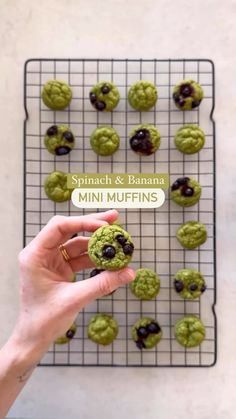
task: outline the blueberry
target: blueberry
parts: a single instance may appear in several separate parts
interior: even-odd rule
[[[90,275],[88,276],[93,277],[99,274],[105,270],[103,269],[94,268],[90,273]]]
[[[97,101],[95,104],[95,106],[97,110],[102,111],[104,110],[106,106],[105,102],[101,101]]]
[[[180,89],[180,94],[185,98],[189,97],[193,93],[193,89],[191,85],[189,84],[185,84],[181,86]]]
[[[69,131],[67,131],[63,133],[63,135],[64,139],[68,141],[69,142],[73,143],[74,142],[74,138],[73,134]]]
[[[183,107],[185,104],[185,100],[181,98],[181,100],[180,98],[178,103],[180,107]]]
[[[175,280],[174,283],[175,289],[177,293],[181,292],[184,288],[184,285],[182,281],[180,280]]]
[[[97,98],[95,93],[94,92],[90,92],[89,96],[91,104],[94,104],[96,102]]]
[[[139,139],[144,139],[146,136],[146,131],[144,130],[139,130],[138,132],[137,130],[135,137]]]
[[[102,86],[101,91],[103,94],[107,94],[111,91],[110,90],[109,86],[105,85],[103,86]]]
[[[124,236],[120,234],[121,235],[117,235],[116,238],[117,242],[122,246],[124,246],[127,241],[127,240]]]
[[[55,154],[59,156],[68,154],[68,152],[69,154],[71,150],[70,147],[66,146],[59,146],[61,147],[57,147],[55,150]]]
[[[153,323],[150,323],[147,327],[148,332],[151,333],[158,334],[161,330],[160,326],[156,323],[152,322]]]
[[[57,135],[58,131],[58,129],[56,125],[52,125],[54,126],[49,127],[47,131],[47,135],[50,136],[52,136]]]
[[[125,255],[132,255],[134,250],[134,248],[133,244],[130,243],[129,245],[128,243],[123,246],[123,251]]]
[[[178,178],[177,180],[180,185],[186,185],[190,179],[188,178],[190,177],[180,177],[182,178]]]
[[[202,293],[206,291],[206,286],[204,283],[201,288],[201,291]]]
[[[199,106],[201,102],[201,101],[196,100],[192,102],[192,109],[193,109]]]
[[[182,188],[182,195],[186,197],[190,197],[194,195],[194,189],[191,187],[184,187],[186,188]]]
[[[141,141],[135,137],[132,137],[130,140],[130,144],[131,148],[135,151],[139,151],[141,147]]]
[[[109,259],[113,259],[115,257],[116,251],[114,247],[110,245],[106,245],[103,247],[103,251],[102,254],[104,258]]]
[[[180,185],[177,179],[172,185],[171,187],[171,191],[173,191],[179,189]]]
[[[142,341],[138,340],[137,342],[136,340],[136,345],[138,349],[143,350],[141,349],[145,348],[145,345]]]
[[[175,103],[179,103],[180,97],[178,93],[174,93],[173,96],[173,100],[174,98]]]
[[[141,328],[140,326],[138,330],[137,328],[137,333],[138,337],[143,338],[141,339],[145,339],[148,335],[148,330],[144,327],[141,326]]]
[[[191,283],[189,287],[190,291],[192,291],[193,292],[197,290],[198,289],[198,285],[196,283],[192,283],[192,285]]]
[[[73,330],[69,329],[66,333],[66,337],[69,339],[72,339],[74,337],[75,333]]]

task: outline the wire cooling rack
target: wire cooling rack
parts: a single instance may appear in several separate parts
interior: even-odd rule
[[[54,214],[72,215],[88,213],[92,210],[80,210],[71,203],[54,203],[46,198],[43,187],[45,177],[52,171],[110,173],[126,172],[169,173],[171,183],[179,176],[188,175],[198,180],[202,186],[202,197],[197,205],[184,209],[169,200],[168,192],[164,205],[159,209],[120,210],[120,220],[133,237],[135,244],[133,268],[145,267],[155,270],[161,277],[161,291],[154,301],[140,301],[133,296],[128,287],[121,287],[112,295],[97,300],[86,307],[76,320],[78,329],[74,339],[67,345],[52,345],[40,365],[121,366],[210,366],[216,363],[216,319],[214,307],[216,301],[215,218],[215,128],[212,116],[214,108],[214,64],[209,60],[162,60],[76,59],[34,59],[26,61],[24,79],[24,101],[26,116],[24,127],[24,244],[28,244]],[[148,157],[140,157],[130,150],[127,139],[129,131],[138,123],[151,123],[159,128],[161,135],[161,147],[155,154]],[[196,301],[183,301],[173,289],[173,277],[176,271],[185,267],[193,268],[202,272],[207,282],[207,291]],[[206,338],[199,348],[184,349],[175,340],[173,331],[175,322],[186,314],[199,315],[206,327]],[[87,339],[87,327],[89,320],[94,313],[111,313],[119,322],[119,336],[110,346],[99,346]],[[43,142],[44,133],[51,124],[68,123],[76,137],[76,148],[68,155],[54,158],[45,148]],[[131,338],[131,327],[140,316],[149,316],[158,320],[163,330],[163,337],[157,348],[139,352]],[[206,96],[197,110],[181,112],[174,106],[171,93],[173,86],[183,79],[194,79],[202,85]],[[73,91],[73,99],[68,110],[55,112],[45,107],[41,100],[40,95],[44,83],[51,79],[60,79],[69,83]],[[159,97],[157,104],[151,111],[140,113],[131,109],[127,101],[127,92],[130,85],[140,79],[150,80],[157,85]],[[94,111],[89,101],[89,91],[94,84],[102,80],[112,80],[117,86],[122,97],[118,106],[111,114]],[[187,123],[200,124],[206,135],[205,147],[199,154],[183,155],[174,147],[174,136],[177,129]],[[121,140],[120,150],[110,157],[99,157],[89,147],[89,136],[94,128],[104,124],[112,125],[119,133]],[[208,241],[197,250],[184,250],[174,236],[178,226],[188,220],[199,220],[205,224],[208,232]],[[77,273],[77,280],[82,280],[89,276],[89,271]]]

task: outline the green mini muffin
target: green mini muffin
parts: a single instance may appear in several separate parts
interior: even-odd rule
[[[177,149],[181,152],[185,154],[193,154],[198,152],[204,147],[205,141],[205,134],[204,132],[199,126],[191,124],[187,124],[177,130],[175,137],[175,144]]]
[[[118,104],[120,99],[120,95],[118,90],[116,86],[111,82],[106,81],[102,81],[100,82],[94,86],[92,88],[89,95],[90,101],[92,105],[96,110],[101,111],[113,111],[113,110]]]
[[[59,156],[68,154],[74,147],[75,140],[72,132],[68,126],[62,125],[53,125],[48,128],[45,134],[44,141],[44,143],[48,151],[52,154]]]
[[[74,336],[76,332],[77,328],[77,327],[75,323],[73,323],[70,327],[65,334],[57,338],[54,343],[57,344],[65,344],[69,342]]]
[[[176,272],[174,280],[174,287],[177,293],[184,299],[192,300],[200,297],[202,294],[206,289],[205,281],[204,278],[200,272],[193,269],[180,269],[180,270]]]
[[[72,91],[69,85],[63,81],[55,80],[49,80],[44,86],[41,95],[43,101],[46,106],[51,109],[56,110],[62,110],[66,108],[70,104],[72,97]]]
[[[114,224],[103,226],[96,230],[90,238],[88,245],[88,253],[91,260],[95,263],[96,267],[101,268],[107,270],[117,270],[123,268],[128,265],[131,260],[134,249],[134,245],[131,236],[124,229]]]
[[[140,155],[143,155],[148,156],[154,153],[160,146],[160,134],[158,130],[153,126],[149,124],[141,124],[137,126],[130,132],[129,137],[130,146],[133,151]]]
[[[200,104],[204,96],[204,93],[202,88],[200,84],[193,80],[183,80],[173,88],[173,96],[174,102],[177,108],[181,110],[191,110],[197,108]]]
[[[199,346],[205,338],[205,329],[204,325],[201,320],[197,317],[193,315],[188,315],[178,321],[175,325],[175,337],[179,344],[187,348]]]
[[[134,109],[138,111],[147,111],[153,107],[156,103],[158,98],[157,88],[156,87],[152,82],[144,80],[140,80],[133,84],[130,88],[128,92],[128,99],[130,106]]]
[[[150,269],[146,268],[141,268],[136,271],[136,275],[134,280],[130,284],[130,288],[133,294],[138,298],[142,300],[150,300],[156,297],[159,292],[160,288],[160,280],[159,276],[155,272]]]
[[[182,224],[177,231],[176,236],[181,245],[185,248],[190,249],[194,249],[203,244],[207,239],[207,233],[206,228],[202,223],[195,221],[189,221]]]
[[[67,174],[63,172],[59,171],[57,171],[50,173],[46,178],[44,184],[44,188],[45,192],[49,199],[56,202],[62,202],[70,200],[71,196],[72,190],[67,188]]]
[[[117,150],[119,148],[120,140],[119,136],[115,129],[111,127],[107,126],[103,126],[96,128],[92,133],[90,139],[90,143],[92,148],[95,153],[101,156],[108,156],[114,154]]]
[[[160,341],[162,337],[162,332],[161,328],[156,320],[149,318],[143,317],[145,318],[141,318],[133,325],[132,330],[132,337],[137,346],[140,350],[145,349],[150,349],[156,346]]]
[[[92,340],[94,342],[105,346],[111,344],[117,336],[118,335],[119,327],[117,322],[111,315],[105,314],[97,314],[90,319],[88,326],[88,338]]]
[[[191,178],[187,177],[182,177],[180,178],[179,178],[172,184],[171,189],[171,197],[174,202],[183,207],[189,207],[195,205],[199,200],[201,196],[201,192],[202,190],[200,184],[195,180]]]

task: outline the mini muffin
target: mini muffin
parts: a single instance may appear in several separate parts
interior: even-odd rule
[[[140,80],[132,85],[129,90],[128,93],[128,99],[130,106],[134,109],[138,111],[147,111],[153,107],[156,103],[158,98],[158,95],[156,86],[152,83],[148,81],[144,80]]]
[[[200,84],[193,80],[183,80],[173,88],[173,96],[174,102],[177,108],[181,110],[191,110],[197,108],[200,104],[204,96],[204,93],[202,88]]]
[[[49,199],[56,202],[62,202],[70,200],[72,192],[72,189],[68,189],[67,186],[67,174],[63,172],[59,171],[57,171],[50,173],[46,178],[44,184],[44,188],[45,192]]]
[[[114,128],[107,126],[103,126],[96,128],[92,133],[90,139],[90,143],[92,148],[95,153],[101,156],[108,156],[113,154],[118,150],[120,142],[120,139],[118,134]]]
[[[90,319],[88,326],[88,338],[92,340],[94,342],[105,346],[111,344],[117,336],[118,335],[119,327],[117,322],[111,315],[105,314],[97,314]]]
[[[136,344],[137,348],[142,349],[150,349],[156,346],[160,341],[162,336],[162,332],[161,328],[156,320],[149,318],[144,317],[140,319],[133,325],[132,330],[132,337],[134,341]]]
[[[182,224],[177,231],[176,236],[181,245],[185,248],[190,249],[194,249],[206,242],[207,238],[207,233],[206,228],[202,223],[195,221],[189,221]]]
[[[131,260],[134,249],[134,245],[131,236],[122,228],[114,224],[103,226],[96,230],[92,235],[89,240],[88,247],[88,253],[90,258],[95,264],[99,268],[107,270],[117,270],[123,268],[128,265]]]
[[[185,154],[193,154],[199,152],[203,147],[205,143],[205,134],[203,131],[199,126],[191,124],[187,124],[182,127],[176,132],[175,139],[175,144],[177,149],[181,152]]]
[[[97,84],[93,86],[90,92],[89,97],[91,103],[94,108],[99,111],[111,111],[115,109],[118,104],[120,99],[120,95],[118,90],[116,86],[111,82],[106,81],[102,81]]]
[[[206,290],[206,286],[204,278],[200,272],[193,269],[180,269],[180,270],[176,272],[174,280],[174,287],[177,293],[184,299],[192,300],[200,297],[205,290]]]
[[[57,338],[54,343],[57,344],[65,344],[69,342],[74,336],[76,332],[77,328],[77,327],[75,323],[73,323],[70,327],[65,334]]]
[[[146,268],[141,268],[136,271],[136,275],[134,280],[130,284],[130,288],[133,294],[138,298],[142,300],[150,300],[156,297],[159,292],[160,288],[160,280],[159,276],[155,272],[150,269]]]
[[[178,321],[175,325],[175,337],[179,344],[187,348],[199,346],[205,338],[205,329],[204,325],[201,320],[197,317],[193,315],[188,315]]]
[[[153,126],[148,124],[141,124],[137,126],[130,132],[129,137],[130,146],[133,151],[140,155],[148,156],[154,153],[160,146],[160,134],[158,130]]]
[[[63,81],[55,80],[49,80],[44,86],[41,95],[43,101],[46,106],[51,109],[56,110],[62,110],[69,106],[70,103],[72,98],[72,91],[69,85]]]
[[[200,184],[195,180],[191,178],[187,177],[183,177],[179,178],[172,184],[171,189],[171,197],[174,202],[179,205],[183,207],[189,207],[195,205],[199,200],[201,196],[201,189],[202,191]]]
[[[72,132],[68,126],[62,125],[53,125],[48,128],[45,134],[44,141],[44,143],[48,151],[52,154],[59,156],[68,154],[74,147],[75,140]]]

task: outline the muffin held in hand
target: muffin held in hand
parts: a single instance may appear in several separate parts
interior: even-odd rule
[[[172,184],[171,189],[171,197],[174,202],[183,207],[189,207],[195,205],[199,200],[201,196],[201,189],[202,191],[200,184],[195,180],[191,178],[187,177],[182,177],[180,178],[179,178]]]
[[[138,298],[142,300],[150,300],[156,297],[159,292],[160,288],[160,279],[158,275],[153,271],[151,269],[145,268],[141,268],[136,271],[136,275],[134,280],[130,284],[130,288],[133,294]]]
[[[195,221],[189,221],[187,222],[182,224],[177,231],[176,236],[181,245],[185,248],[190,249],[194,249],[206,242],[207,238],[207,232],[205,227],[202,223]]]
[[[41,95],[43,101],[45,105],[49,108],[53,110],[62,110],[69,106],[70,103],[72,98],[72,91],[69,85],[63,81],[55,80],[49,80],[44,86]]]
[[[148,81],[144,80],[140,80],[132,85],[129,90],[128,93],[128,99],[130,106],[134,109],[138,111],[147,111],[153,107],[156,103],[158,98],[158,95],[156,86],[152,83]]]
[[[131,236],[122,228],[114,224],[103,226],[96,230],[92,235],[89,240],[88,247],[88,253],[90,258],[95,264],[99,268],[107,270],[116,270],[121,269],[128,265],[131,260],[134,249],[134,245]]]
[[[45,134],[44,141],[44,143],[48,151],[53,154],[59,156],[65,155],[69,153],[74,147],[75,141],[74,136],[72,132],[68,126],[62,125],[53,125],[48,128]]]
[[[57,344],[65,344],[69,342],[74,336],[76,332],[77,328],[77,327],[75,323],[73,323],[70,327],[65,334],[57,338],[54,343]]]
[[[174,280],[174,287],[176,291],[183,299],[187,299],[192,300],[200,297],[205,290],[206,290],[206,286],[204,278],[200,272],[193,269],[180,269],[180,270],[176,272]]]
[[[203,147],[205,143],[205,135],[203,131],[199,126],[191,124],[187,124],[182,127],[176,132],[175,139],[175,144],[177,149],[181,152],[185,154],[193,154],[199,152]]]
[[[134,341],[136,344],[137,348],[142,349],[150,349],[154,347],[160,342],[162,335],[162,331],[157,321],[150,318],[141,318],[133,325],[132,330],[132,337]]]
[[[117,321],[111,316],[107,314],[97,314],[90,319],[88,326],[88,338],[92,340],[94,342],[105,346],[111,344],[117,336],[118,335],[119,327]]]
[[[205,329],[204,325],[199,318],[193,315],[188,315],[178,321],[175,325],[175,337],[179,344],[185,347],[195,347],[200,345],[205,338]]]
[[[200,104],[204,96],[204,93],[202,88],[201,85],[193,80],[183,80],[173,88],[173,97],[176,107],[181,110],[191,110],[197,108]]]
[[[94,108],[99,111],[112,111],[118,104],[120,99],[120,95],[118,90],[116,86],[111,82],[105,81],[103,81],[93,86],[90,92],[89,97],[91,103]]]
[[[141,124],[137,126],[130,132],[129,137],[130,146],[133,151],[140,155],[147,156],[148,156],[154,153],[160,146],[160,134],[158,130],[153,126],[149,124]]]
[[[90,139],[90,143],[92,148],[95,153],[101,156],[108,156],[113,154],[118,150],[120,142],[120,139],[118,134],[114,128],[107,126],[102,126],[97,128],[92,132]]]
[[[70,200],[72,192],[72,189],[68,189],[67,186],[67,174],[63,172],[59,171],[55,171],[48,175],[45,180],[44,184],[44,188],[45,192],[49,199],[56,202],[62,202]]]

